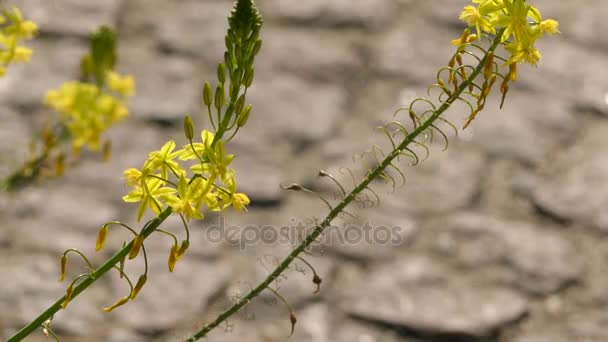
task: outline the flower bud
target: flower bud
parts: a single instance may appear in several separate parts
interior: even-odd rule
[[[65,280],[65,276],[67,263],[67,255],[64,254],[61,258],[61,269],[60,282],[62,282]]]
[[[102,309],[105,312],[109,312],[122,305],[123,305],[129,301],[129,296],[125,296],[121,298],[116,302],[110,306]]]
[[[133,259],[138,256],[139,250],[140,250],[144,240],[142,235],[138,235],[134,238],[128,257],[129,259]]]
[[[170,272],[173,272],[173,270],[177,261],[177,246],[176,244],[172,246],[168,260],[168,267]]]
[[[72,285],[71,285],[67,288],[66,292],[65,299],[61,306],[62,306],[63,309],[65,309],[69,303],[73,294],[74,290]]]
[[[235,112],[239,114],[243,111],[246,99],[245,94],[243,94],[237,99],[235,107]]]
[[[207,81],[204,85],[203,92],[203,99],[205,106],[210,107],[212,103],[212,91],[211,86]]]
[[[493,72],[494,66],[494,55],[493,53],[489,53],[486,60],[484,65],[483,74],[485,79],[489,79]]]
[[[188,115],[186,115],[184,119],[184,130],[186,138],[190,141],[193,139],[194,135],[194,126],[191,117]]]
[[[61,177],[64,174],[65,170],[65,155],[62,153],[61,153],[56,157],[55,164],[55,174],[57,177]]]
[[[105,162],[109,161],[111,157],[111,142],[112,141],[108,140],[106,141],[105,141],[102,147],[102,160]]]
[[[514,62],[509,65],[509,79],[512,81],[516,81],[517,79],[517,62]]]
[[[105,225],[101,227],[98,233],[98,235],[96,243],[96,251],[98,251],[102,249],[105,243],[108,231],[108,227],[109,226]]]
[[[254,71],[253,66],[246,71],[244,78],[244,82],[243,82],[246,88],[249,88],[252,84],[255,72]]]
[[[292,312],[290,312],[290,316],[289,317],[291,324],[291,331],[290,336],[293,335],[295,327],[296,322],[297,324],[297,319],[294,313]]]
[[[317,285],[317,288],[315,292],[313,293],[318,293],[320,290],[320,286],[322,282],[322,278],[315,273],[313,277],[313,284]]]
[[[261,50],[262,44],[262,40],[258,39],[255,43],[252,52],[252,56],[256,56],[259,52]]]
[[[220,83],[225,83],[226,79],[225,67],[224,64],[220,63],[218,65],[217,72],[217,76]]]
[[[139,278],[136,285],[132,291],[131,295],[130,296],[131,299],[135,299],[138,294],[145,284],[147,280],[147,276],[148,275],[144,274],[139,277]]]
[[[223,86],[222,82],[221,84],[220,82],[216,88],[215,97],[215,106],[218,111],[224,106],[225,102],[225,94]]]
[[[183,255],[189,247],[189,241],[187,240],[183,240],[180,246],[177,250],[176,253],[176,257],[178,261]]]
[[[247,122],[252,107],[249,103],[238,116],[237,119],[237,126],[239,127],[243,127]]]

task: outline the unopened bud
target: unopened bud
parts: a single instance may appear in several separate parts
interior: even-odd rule
[[[294,332],[295,328],[295,324],[297,323],[297,319],[294,313],[292,312],[290,312],[290,317],[289,317],[291,324],[291,331],[290,336],[292,336]]]
[[[111,157],[111,142],[112,141],[108,140],[106,141],[105,141],[102,147],[102,160],[105,162],[109,161]]]
[[[225,102],[225,94],[223,86],[222,82],[221,84],[220,82],[216,88],[215,97],[215,106],[218,111],[224,106]]]
[[[65,170],[65,155],[62,153],[61,153],[56,157],[55,164],[55,175],[58,177],[62,176],[64,174]]]
[[[203,99],[205,106],[209,107],[212,103],[212,91],[211,86],[207,81],[204,85],[203,92]]]
[[[67,288],[66,292],[65,299],[61,306],[62,306],[63,309],[65,309],[69,303],[73,294],[74,290],[72,285],[71,285]]]
[[[129,301],[129,296],[125,296],[121,298],[116,302],[110,306],[102,309],[105,312],[109,312],[122,305],[123,305]]]
[[[147,276],[148,275],[144,274],[139,277],[139,278],[136,285],[132,291],[130,298],[133,299],[135,299],[138,294],[145,284],[147,280]]]
[[[243,83],[246,88],[249,88],[252,84],[254,77],[255,73],[253,67],[250,67],[246,72],[244,77],[244,81]]]
[[[514,62],[509,65],[509,77],[511,81],[516,81],[517,79],[517,62]]]
[[[61,258],[61,263],[60,261],[61,267],[60,283],[61,281],[62,283],[65,279],[65,277],[67,262],[67,255],[64,254]]]
[[[320,286],[322,282],[322,278],[315,273],[313,277],[313,284],[317,285],[317,288],[315,292],[313,293],[318,293],[320,290]]]
[[[184,131],[186,138],[190,141],[193,139],[194,135],[194,127],[193,122],[190,116],[189,115],[185,115],[187,116],[184,119]]]
[[[108,231],[108,227],[109,226],[105,225],[101,227],[98,233],[98,235],[96,243],[96,248],[95,246],[96,251],[98,251],[102,249],[105,243]]]
[[[238,115],[237,121],[237,125],[238,127],[242,127],[247,123],[249,116],[249,115],[251,111],[252,107],[250,104],[246,106],[245,107],[242,112]]]
[[[183,255],[189,247],[189,242],[188,240],[184,240],[179,247],[176,252],[176,257],[178,261]]]
[[[173,245],[171,249],[170,254],[168,260],[168,267],[170,272],[173,272],[174,268],[178,258],[177,257],[177,245]]]
[[[494,55],[493,53],[489,53],[487,57],[486,61],[484,65],[484,69],[483,74],[485,79],[489,79],[493,73],[494,65]]]
[[[220,83],[225,83],[226,79],[225,68],[224,64],[220,63],[221,64],[218,64],[217,72],[217,76]]]
[[[138,235],[134,238],[128,257],[129,259],[133,259],[138,256],[139,250],[140,250],[144,240],[142,235]]]

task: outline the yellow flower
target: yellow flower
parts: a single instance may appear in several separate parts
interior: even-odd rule
[[[242,193],[235,193],[233,197],[233,205],[236,210],[240,212],[243,210],[248,211],[246,207],[246,206],[250,204],[250,200],[246,194]]]
[[[159,170],[162,178],[167,179],[169,171],[178,176],[185,174],[185,172],[179,164],[173,160],[182,153],[181,151],[173,152],[176,145],[174,141],[170,140],[162,146],[160,150],[149,153],[149,159],[144,164],[144,169],[150,171],[150,172]]]
[[[142,174],[138,169],[134,168],[129,168],[123,172],[123,177],[126,181],[127,186],[136,186],[140,183],[142,178]]]
[[[29,62],[32,52],[32,50],[28,48],[20,46],[19,46],[17,47],[16,47],[14,55],[13,60],[16,63],[25,62]]]
[[[482,31],[487,32],[493,34],[496,32],[494,27],[490,21],[488,17],[484,16],[476,7],[468,5],[469,6],[465,6],[459,18],[461,20],[465,22],[470,26],[476,27],[477,34],[481,34]]]
[[[129,75],[123,77],[118,73],[114,71],[109,71],[106,75],[106,80],[110,89],[117,92],[126,97],[134,95],[135,91],[135,83],[133,77]]]
[[[173,209],[174,213],[183,214],[186,220],[195,219],[203,219],[203,214],[199,211],[202,203],[202,199],[210,188],[202,178],[197,178],[190,183],[188,179],[183,176],[179,178],[177,192],[178,196],[173,195],[173,194],[163,197],[163,200]]]
[[[146,208],[150,208],[154,213],[159,214],[164,208],[159,200],[162,196],[167,196],[175,192],[175,189],[167,187],[160,187],[165,183],[161,180],[156,178],[150,177],[141,181],[141,185],[127,195],[122,198],[126,202],[140,202],[137,215],[138,217],[138,221],[141,220]]]
[[[541,31],[550,35],[561,33],[560,32],[558,28],[559,24],[556,20],[550,19],[546,19],[548,20],[545,20],[540,23]]]

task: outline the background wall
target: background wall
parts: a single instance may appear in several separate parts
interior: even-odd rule
[[[324,280],[321,292],[315,295],[311,272],[300,261],[277,286],[295,307],[299,321],[291,341],[526,341],[606,341],[608,317],[608,153],[608,23],[608,2],[599,0],[533,1],[546,17],[558,18],[563,34],[538,43],[544,57],[538,69],[524,67],[501,112],[494,98],[470,128],[452,141],[446,153],[433,146],[430,159],[414,169],[406,166],[407,184],[392,194],[389,187],[376,186],[383,201],[378,209],[350,208],[352,212],[377,225],[398,226],[398,245],[330,242],[308,257]],[[132,104],[133,116],[110,132],[115,152],[109,164],[90,157],[69,171],[64,179],[45,181],[14,194],[0,196],[0,336],[8,336],[63,294],[66,284],[58,283],[60,253],[75,246],[99,262],[112,253],[126,235],[111,230],[107,250],[94,254],[93,247],[99,225],[114,218],[136,225],[135,208],[120,201],[127,190],[120,179],[125,168],[136,167],[168,138],[183,142],[181,117],[189,113],[197,118],[197,129],[207,128],[200,106],[202,82],[215,80],[215,65],[221,58],[230,0],[19,0],[14,2],[41,27],[31,64],[13,67],[0,82],[0,173],[5,175],[23,159],[34,127],[55,114],[40,105],[45,91],[78,76],[79,57],[87,50],[87,35],[102,23],[116,27],[120,34],[120,71],[136,76],[138,90]],[[331,192],[336,190],[316,178],[319,169],[331,170],[349,185],[349,177],[339,173],[340,167],[354,167],[351,157],[383,139],[373,128],[390,120],[395,109],[422,94],[454,50],[449,43],[463,28],[457,17],[466,1],[362,0],[262,0],[258,3],[265,18],[263,51],[259,56],[250,101],[255,105],[247,127],[228,147],[237,157],[235,164],[241,188],[254,200],[247,215],[226,214],[225,226],[254,227],[292,225],[298,220],[324,217],[327,208],[314,197],[280,190],[279,185],[297,182]],[[165,266],[171,242],[163,236],[153,236],[147,246],[153,272],[138,299],[108,315],[100,310],[126,293],[127,285],[115,275],[102,280],[55,317],[54,327],[66,341],[173,341],[194,331],[267,274],[267,269],[288,252],[289,244],[256,244],[241,251],[238,245],[209,241],[210,224],[219,224],[219,216],[208,215],[205,224],[195,225],[191,248],[170,275]],[[286,309],[268,293],[212,335],[208,341],[285,341],[290,329]],[[134,263],[128,268],[136,278],[143,265]],[[460,126],[466,114],[457,112],[451,118]],[[77,275],[80,266],[71,258],[69,268]],[[179,222],[171,221],[167,228],[180,233]],[[38,333],[30,341],[44,340]]]

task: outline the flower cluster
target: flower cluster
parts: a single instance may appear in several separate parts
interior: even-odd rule
[[[229,167],[235,155],[226,154],[223,142],[215,137],[213,133],[203,129],[200,142],[193,142],[191,133],[187,135],[191,142],[180,149],[175,151],[176,145],[174,141],[169,141],[159,150],[150,153],[141,170],[133,168],[127,169],[124,173],[125,182],[134,189],[122,199],[127,202],[139,202],[139,207],[137,215],[140,221],[146,209],[151,209],[154,213],[158,214],[168,206],[172,209],[173,213],[181,216],[187,221],[194,219],[203,219],[203,211],[221,211],[232,206],[238,211],[245,210],[250,201],[245,194],[236,192],[235,171]],[[192,128],[187,126],[190,120],[186,120],[186,130],[192,132]],[[184,163],[189,161],[196,161],[188,167]]]
[[[6,68],[9,64],[14,63],[29,62],[33,50],[20,45],[25,40],[31,39],[37,30],[37,25],[31,21],[24,20],[20,11],[16,6],[11,9],[5,9],[0,12],[0,77],[6,73]]]
[[[543,20],[539,10],[524,0],[471,0],[478,6],[466,5],[459,18],[475,29],[478,37],[483,33],[496,34],[498,29],[505,29],[502,38],[504,43],[511,38],[513,39],[504,46],[511,55],[508,64],[525,62],[535,66],[540,59],[542,54],[535,48],[535,41],[545,33],[551,35],[559,32],[558,27],[558,22],[552,19]],[[455,44],[461,44],[460,40],[456,40]]]
[[[99,150],[101,136],[111,125],[128,116],[129,112],[126,106],[126,99],[134,94],[134,79],[130,76],[123,76],[112,70],[106,72],[106,87],[101,87],[95,84],[75,81],[66,82],[60,88],[48,91],[44,103],[60,113],[60,122],[67,130],[72,140],[72,149],[77,152],[85,145],[92,151]]]

